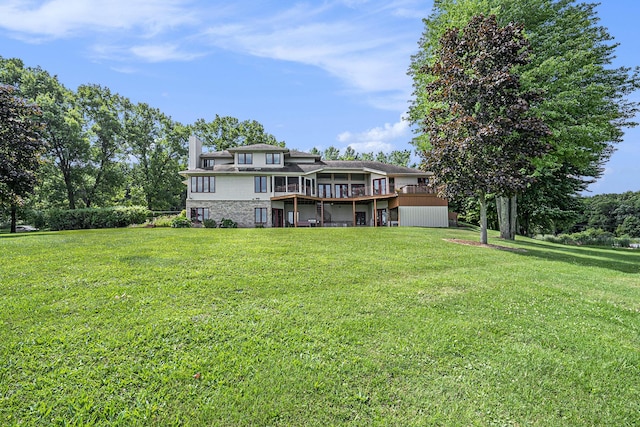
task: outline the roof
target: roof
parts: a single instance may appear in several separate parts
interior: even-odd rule
[[[415,169],[399,166],[387,164],[375,161],[359,161],[317,161],[314,163],[297,163],[287,164],[283,167],[263,167],[241,166],[230,164],[214,165],[213,169],[205,170],[209,173],[213,172],[222,173],[254,172],[258,171],[271,174],[278,173],[289,173],[306,174],[316,172],[329,172],[336,170],[351,172],[368,172],[375,171],[390,175],[429,175],[429,173]],[[196,169],[185,173],[194,172],[206,172],[202,169]]]
[[[289,152],[289,149],[283,147],[267,144],[252,144],[254,145],[239,146],[230,148],[226,151],[230,152],[228,153],[245,152]]]

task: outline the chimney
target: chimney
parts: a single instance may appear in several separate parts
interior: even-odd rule
[[[191,135],[189,138],[189,160],[188,169],[192,170],[200,168],[200,157],[202,153],[202,142],[196,135]]]

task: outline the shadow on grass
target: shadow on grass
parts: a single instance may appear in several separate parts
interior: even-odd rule
[[[520,255],[527,256],[534,256],[539,258],[570,263],[576,265],[581,265],[587,267],[595,267],[615,270],[620,272],[636,274],[640,273],[640,251],[628,249],[616,248],[605,248],[553,245],[519,240],[518,245],[527,250]]]
[[[45,232],[23,232],[13,233],[5,232],[7,233],[0,232],[0,239],[13,238],[22,238],[47,235],[53,234],[53,232],[47,232],[49,231]]]

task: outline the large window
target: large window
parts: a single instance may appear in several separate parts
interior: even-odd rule
[[[280,164],[280,153],[266,153],[266,164]]]
[[[386,180],[383,178],[379,179],[374,179],[373,182],[373,194],[376,195],[381,195],[386,194]]]
[[[252,153],[238,153],[238,164],[252,164]]]
[[[331,198],[331,184],[318,184],[318,197],[325,198]]]
[[[258,176],[254,177],[254,191],[257,193],[266,193],[267,191],[267,177],[265,176]]]
[[[338,198],[348,198],[348,184],[335,184],[335,197]]]
[[[195,222],[202,223],[204,220],[209,219],[209,212],[208,208],[191,208],[191,213],[190,217],[193,222]]]
[[[267,223],[267,208],[255,208],[255,224],[263,224],[263,225]]]
[[[206,192],[215,192],[215,177],[209,176],[191,176],[191,193]]]
[[[362,196],[366,195],[365,185],[363,184],[352,184],[351,186],[352,196],[355,197]]]

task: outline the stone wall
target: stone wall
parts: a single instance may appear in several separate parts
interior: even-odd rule
[[[255,221],[255,208],[267,208],[267,223],[263,225],[270,228],[272,224],[271,206],[270,201],[260,200],[238,201],[229,200],[205,201],[201,201],[187,200],[186,208],[188,217],[192,208],[209,208],[209,218],[214,220],[219,224],[222,218],[230,219],[237,223],[239,228],[253,228],[256,226]]]

